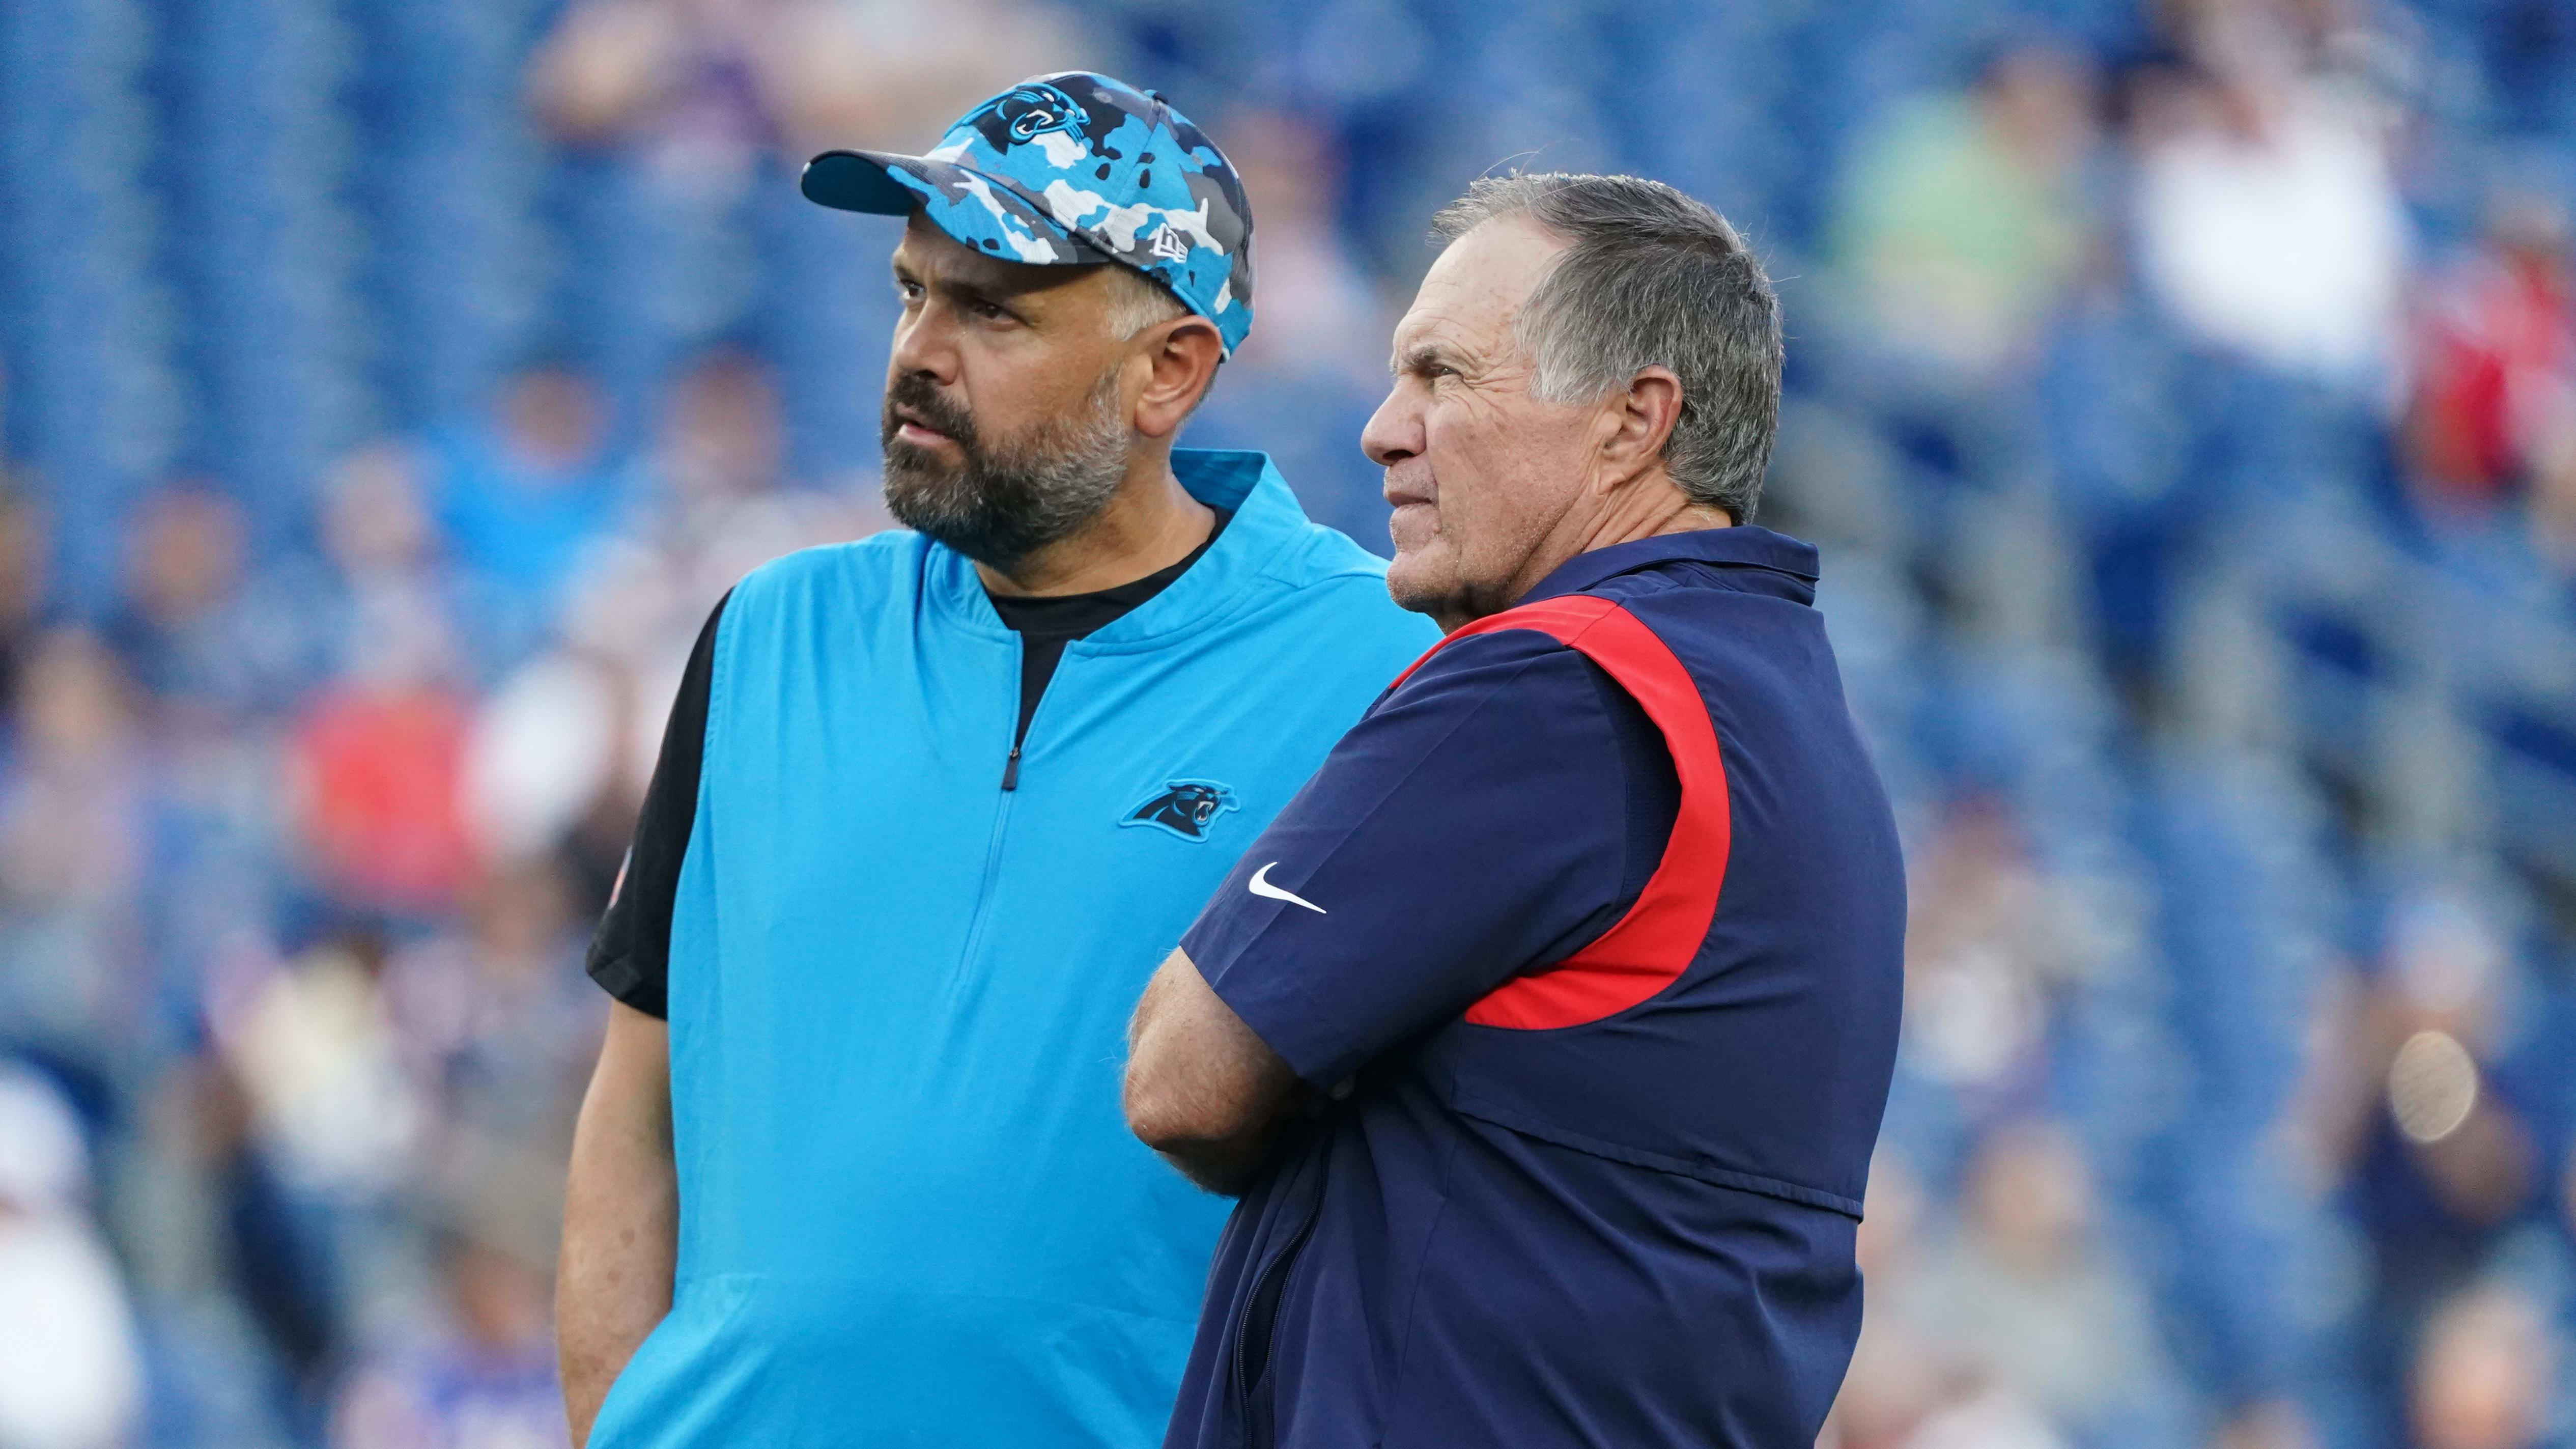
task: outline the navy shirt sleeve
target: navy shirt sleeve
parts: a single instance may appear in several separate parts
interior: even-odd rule
[[[665,1018],[672,918],[681,867],[694,826],[708,713],[715,638],[728,594],[712,611],[694,645],[677,692],[627,859],[585,961],[588,974],[617,1000],[650,1016]]]
[[[1607,930],[1628,909],[1659,862],[1679,806],[1679,786],[1662,737],[1635,702],[1592,661],[1537,630],[1499,630],[1446,645],[1336,745],[1323,766],[1259,838],[1183,940],[1183,948],[1217,994],[1307,1082],[1326,1087],[1411,1036],[1448,1022],[1514,974],[1564,959]]]

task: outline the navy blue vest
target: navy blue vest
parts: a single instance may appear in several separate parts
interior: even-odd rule
[[[1814,551],[1782,536],[1746,527],[1654,538],[1578,557],[1516,607],[1455,634],[1534,629],[1589,657],[1630,693],[1663,736],[1681,786],[1681,806],[1661,863],[1626,915],[1568,958],[1528,966],[1464,1013],[1364,1067],[1346,1096],[1302,1124],[1229,1224],[1168,1446],[1514,1445],[1777,1446],[1811,1443],[1846,1370],[1862,1308],[1852,1240],[1897,1046],[1905,910],[1903,871],[1891,810],[1849,714],[1812,592]],[[1440,879],[1435,861],[1388,891],[1475,890],[1476,882]]]

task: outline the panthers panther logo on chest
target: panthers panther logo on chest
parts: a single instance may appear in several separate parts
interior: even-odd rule
[[[1203,780],[1166,780],[1163,790],[1127,813],[1119,822],[1121,826],[1154,826],[1187,840],[1204,841],[1211,822],[1223,812],[1240,808],[1229,785]]]

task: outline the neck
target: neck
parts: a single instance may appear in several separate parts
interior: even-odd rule
[[[1574,530],[1576,545],[1546,567],[1548,572],[1577,554],[1661,535],[1735,526],[1733,519],[1723,510],[1693,501],[1660,470],[1611,491],[1606,503],[1587,524]],[[1532,588],[1545,574],[1545,570],[1524,585]]]
[[[997,595],[1040,597],[1088,593],[1119,586],[1178,563],[1211,537],[1215,512],[1186,492],[1170,468],[1167,448],[1138,455],[1109,504],[1083,528],[1002,568],[979,562],[974,566],[986,589]]]
[[[1433,618],[1446,631],[1452,631],[1485,614],[1516,603],[1564,563],[1581,554],[1654,536],[1734,526],[1726,511],[1694,502],[1660,470],[1586,497],[1594,506],[1570,508],[1503,590],[1496,608],[1458,612],[1434,611]]]

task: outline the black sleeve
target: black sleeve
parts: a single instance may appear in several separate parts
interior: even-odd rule
[[[683,858],[694,826],[708,712],[714,645],[725,602],[721,599],[702,629],[685,668],[627,858],[587,954],[587,973],[618,1001],[654,1017],[667,1017],[667,987],[672,917]]]

